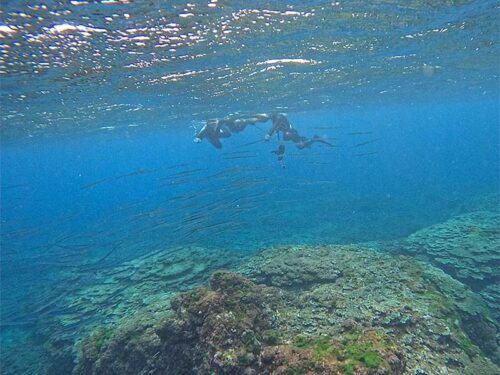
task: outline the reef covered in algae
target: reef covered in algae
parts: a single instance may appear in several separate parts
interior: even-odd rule
[[[500,213],[485,211],[477,211],[452,218],[445,222],[417,231],[402,241],[399,251],[430,262],[453,276],[481,294],[488,302],[496,313],[500,313],[500,300],[499,296],[500,284]]]
[[[104,268],[76,279],[74,287],[41,311],[35,335],[25,335],[26,346],[36,342],[36,350],[26,354],[25,347],[2,347],[10,353],[6,373],[69,374],[79,375],[146,374],[256,374],[348,374],[401,374],[405,375],[500,374],[499,334],[498,241],[499,215],[485,205],[480,211],[470,212],[420,230],[400,240],[347,245],[286,245],[266,248],[254,255],[226,249],[189,246],[161,250],[111,268]],[[26,360],[30,355],[47,358],[47,362]]]
[[[148,374],[152,373],[181,374],[293,374],[319,373],[331,374],[340,372],[353,373],[355,369],[364,369],[367,374],[383,369],[387,374],[401,374],[404,367],[403,355],[398,353],[383,334],[375,331],[354,332],[342,338],[324,335],[297,335],[286,329],[287,299],[282,290],[257,284],[237,274],[228,272],[217,272],[212,277],[209,288],[200,288],[180,295],[172,300],[171,307],[174,312],[173,316],[147,325],[140,323],[129,325],[114,332],[104,331],[98,332],[85,341],[82,346],[79,364],[74,374]]]
[[[234,269],[249,256],[230,249],[190,246],[164,249],[132,260],[112,268],[108,267],[77,275],[72,271],[68,272],[68,279],[75,281],[64,284],[64,292],[37,314],[36,325],[25,331],[22,326],[8,327],[2,343],[2,370],[9,374],[47,374],[51,375],[70,374],[75,366],[75,360],[81,340],[95,332],[102,332],[102,344],[111,332],[111,327],[127,324],[131,317],[140,316],[146,321],[170,314],[170,300],[180,292],[201,286],[208,282],[212,273],[219,269]],[[28,353],[26,347],[32,348]],[[39,361],[43,357],[47,361]]]
[[[209,286],[194,289],[176,296],[162,314],[141,313],[117,325],[101,328],[81,343],[75,374],[377,374],[478,374],[496,374],[496,326],[492,323],[488,307],[480,296],[442,271],[407,257],[380,254],[358,245],[313,247],[297,246],[267,249],[239,268],[238,272],[217,272],[211,277]],[[485,344],[485,336],[475,337],[477,330],[490,331],[490,343]]]

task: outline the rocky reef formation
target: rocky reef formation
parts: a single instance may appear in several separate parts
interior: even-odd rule
[[[497,329],[491,311],[480,296],[461,283],[440,270],[407,257],[397,257],[372,252],[358,245],[348,246],[294,247],[267,250],[251,260],[242,271],[259,282],[266,282],[270,285],[283,285],[283,278],[302,278],[302,288],[297,288],[301,283],[296,281],[290,289],[301,300],[296,311],[290,315],[299,319],[294,332],[322,333],[334,330],[335,335],[341,334],[341,328],[345,322],[360,321],[364,327],[381,327],[392,336],[400,337],[401,349],[405,351],[408,365],[417,367],[418,363],[454,363],[461,354],[457,352],[455,357],[451,348],[446,349],[447,358],[435,351],[418,349],[407,342],[441,342],[438,332],[448,332],[467,353],[471,347],[477,345],[481,347],[482,354],[488,356],[498,363]],[[314,267],[314,263],[335,265],[331,272],[338,275],[334,283],[323,281],[321,267]],[[319,277],[310,282],[310,273],[319,272]],[[310,264],[298,260],[307,258],[315,260]],[[291,319],[288,324],[293,326],[295,319]],[[439,373],[436,366],[431,373]],[[473,332],[483,332],[476,336]]]
[[[487,211],[481,211],[455,217],[447,221],[418,231],[403,241],[402,245],[405,252],[430,261],[473,288],[479,290],[499,280],[500,274],[500,214]]]
[[[57,290],[47,292],[48,295],[58,293],[55,297],[50,297],[43,310],[38,309],[36,326],[25,331],[23,326],[6,328],[9,332],[2,335],[2,373],[11,374],[47,374],[51,375],[70,374],[73,368],[76,355],[75,344],[95,331],[100,330],[104,322],[108,326],[115,326],[137,315],[152,317],[162,317],[170,313],[170,301],[181,291],[185,291],[206,284],[214,271],[221,269],[236,269],[248,256],[233,250],[191,246],[164,249],[124,263],[117,267],[97,269],[91,272],[87,270],[72,270],[68,272],[68,282],[60,286],[63,293]],[[46,361],[26,360],[32,356],[38,358],[46,358]],[[26,346],[31,346],[30,353],[26,353]]]
[[[500,213],[488,211],[478,211],[458,216],[447,221],[418,231],[398,243],[392,250],[401,253],[408,254],[431,263],[464,283],[482,295],[494,313],[496,322],[500,321]]]
[[[315,374],[497,374],[499,368],[488,359],[496,349],[494,332],[489,325],[476,325],[490,320],[488,308],[481,298],[461,283],[440,270],[405,257],[379,254],[358,246],[338,246],[304,247],[298,246],[268,249],[240,268],[241,275],[229,272],[218,272],[213,275],[208,288],[200,288],[178,295],[162,313],[140,312],[134,318],[100,328],[81,343],[76,374]],[[491,348],[477,345],[486,338]]]
[[[83,316],[91,316],[100,320],[115,321],[121,317],[126,316],[130,310],[137,310],[143,308],[150,308],[160,301],[171,298],[180,291],[188,290],[207,283],[212,273],[219,269],[234,269],[245,260],[245,256],[234,251],[221,249],[211,249],[202,247],[190,246],[167,249],[135,259],[115,268],[102,270],[96,274],[91,284],[78,290],[70,295],[66,301],[69,309],[74,314],[61,315],[60,319],[65,324],[72,324],[73,320],[80,321]]]
[[[258,286],[248,280],[228,272],[219,272],[214,274],[210,282],[210,288],[201,288],[179,295],[172,301],[171,306],[174,313],[172,318],[158,321],[150,325],[133,324],[115,332],[109,331],[99,332],[86,341],[82,348],[82,356],[75,374],[145,374],[154,373],[177,374],[208,374],[212,371],[227,374],[237,374],[257,366],[258,355],[266,341],[265,331],[271,328],[274,313],[280,302],[280,295],[275,289]]]
[[[135,323],[119,329],[99,331],[83,343],[79,364],[74,373],[79,375],[102,374],[249,374],[334,374],[340,371],[351,373],[356,369],[363,369],[367,375],[383,369],[386,374],[402,374],[404,362],[400,353],[395,352],[382,333],[371,331],[353,334],[342,340],[330,336],[312,335],[293,335],[285,338],[287,331],[280,326],[284,323],[281,314],[285,311],[283,296],[280,290],[256,284],[234,273],[218,272],[213,275],[209,288],[200,288],[176,297],[171,304],[174,314],[170,319],[157,321],[153,324]]]

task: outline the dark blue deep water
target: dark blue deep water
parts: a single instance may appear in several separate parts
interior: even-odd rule
[[[50,362],[42,351],[44,338],[37,330],[64,310],[64,296],[92,283],[93,274],[158,251],[191,246],[234,251],[246,256],[268,247],[289,244],[344,244],[401,239],[416,231],[472,210],[475,202],[499,192],[499,96],[498,3],[489,1],[377,1],[369,5],[362,2],[216,2],[152,2],[47,2],[43,5],[26,1],[3,3],[0,26],[1,59],[1,319],[2,373],[44,373],[32,363]],[[277,111],[286,112],[291,124],[304,136],[320,135],[335,146],[318,144],[301,151],[288,141],[283,166],[272,152],[283,140],[262,141],[271,123],[258,124],[223,140],[224,148],[217,150],[206,141],[193,143],[193,135],[208,118]],[[23,359],[18,353],[32,352]]]

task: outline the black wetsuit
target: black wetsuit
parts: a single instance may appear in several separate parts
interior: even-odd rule
[[[266,122],[269,117],[265,114],[261,114],[248,117],[215,119],[208,120],[204,127],[195,136],[195,141],[198,142],[205,138],[216,148],[222,148],[221,138],[226,138],[230,137],[232,133],[238,133],[244,130],[249,125],[254,125],[259,122]]]
[[[222,144],[220,140],[222,138],[227,138],[231,136],[231,133],[224,122],[220,121],[209,121],[199,132],[194,138],[202,139],[206,138],[214,147],[218,148],[222,148]]]
[[[268,115],[256,115],[238,118],[232,119],[226,119],[220,120],[229,128],[232,133],[238,133],[242,131],[249,125],[254,125],[258,123],[262,123],[268,121]]]
[[[243,121],[229,120],[224,120],[224,122],[225,122],[232,133],[238,133],[244,130],[246,127],[249,124]]]
[[[291,126],[286,115],[280,113],[272,116],[272,121],[273,125],[271,129],[267,135],[267,139],[269,139],[276,133],[283,132],[283,141],[291,141],[295,143],[296,147],[300,149],[309,148],[313,143],[317,142],[332,146],[332,144],[315,135],[314,137],[310,139],[306,137],[300,135],[296,129]]]
[[[284,157],[285,151],[285,145],[281,144],[278,148],[277,150],[271,151],[273,153],[277,155],[278,161],[282,161]]]
[[[289,122],[287,117],[286,116],[286,115],[279,113],[281,114],[275,114],[271,117],[272,121],[272,126],[270,130],[267,135],[267,138],[271,138],[275,133],[278,133],[278,136],[280,131],[284,133],[288,131],[294,130]]]

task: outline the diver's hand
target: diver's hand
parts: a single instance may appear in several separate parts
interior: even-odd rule
[[[200,143],[202,141],[201,138],[195,137],[193,141],[196,143]]]
[[[271,138],[272,137],[268,134],[266,134],[264,138],[265,141],[269,141]]]

